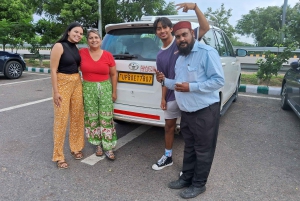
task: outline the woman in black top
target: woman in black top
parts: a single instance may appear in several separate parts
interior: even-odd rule
[[[54,124],[53,129],[54,147],[52,160],[56,162],[59,169],[65,169],[69,167],[65,160],[63,151],[67,125],[70,117],[70,123],[69,140],[71,153],[75,159],[79,159],[83,158],[82,150],[84,146],[84,112],[83,107],[82,86],[80,76],[78,70],[81,59],[76,44],[82,39],[83,33],[83,28],[79,23],[73,22],[68,27],[61,38],[56,42],[52,48],[50,56],[50,62],[52,86],[53,90],[54,114]]]

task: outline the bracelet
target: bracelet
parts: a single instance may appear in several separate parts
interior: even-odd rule
[[[194,10],[195,10],[197,6],[196,2],[195,5],[193,9]]]

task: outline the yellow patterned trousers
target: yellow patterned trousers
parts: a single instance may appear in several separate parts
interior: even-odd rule
[[[53,135],[54,143],[53,156],[52,160],[55,161],[61,160],[65,160],[63,151],[64,149],[64,144],[68,122],[70,119],[69,142],[70,150],[73,152],[77,152],[82,150],[84,146],[84,111],[83,104],[82,85],[80,77],[78,73],[74,74],[69,74],[57,73],[57,79],[58,91],[62,98],[62,101],[60,107],[57,107],[53,101],[54,107],[54,116]]]

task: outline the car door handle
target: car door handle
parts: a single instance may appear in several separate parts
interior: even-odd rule
[[[222,63],[222,67],[225,67],[226,65],[226,63]]]
[[[236,62],[233,62],[230,64],[235,65]]]

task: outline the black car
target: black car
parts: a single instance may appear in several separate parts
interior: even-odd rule
[[[282,83],[281,96],[281,108],[285,110],[292,109],[300,119],[300,61],[295,61],[297,62],[293,62],[290,64],[291,68],[287,71],[285,75]]]
[[[0,73],[3,73],[5,77],[9,78],[10,79],[15,79],[19,78],[22,74],[22,73],[26,68],[26,64],[23,58],[23,57],[16,53],[8,52],[4,51],[0,51]]]

